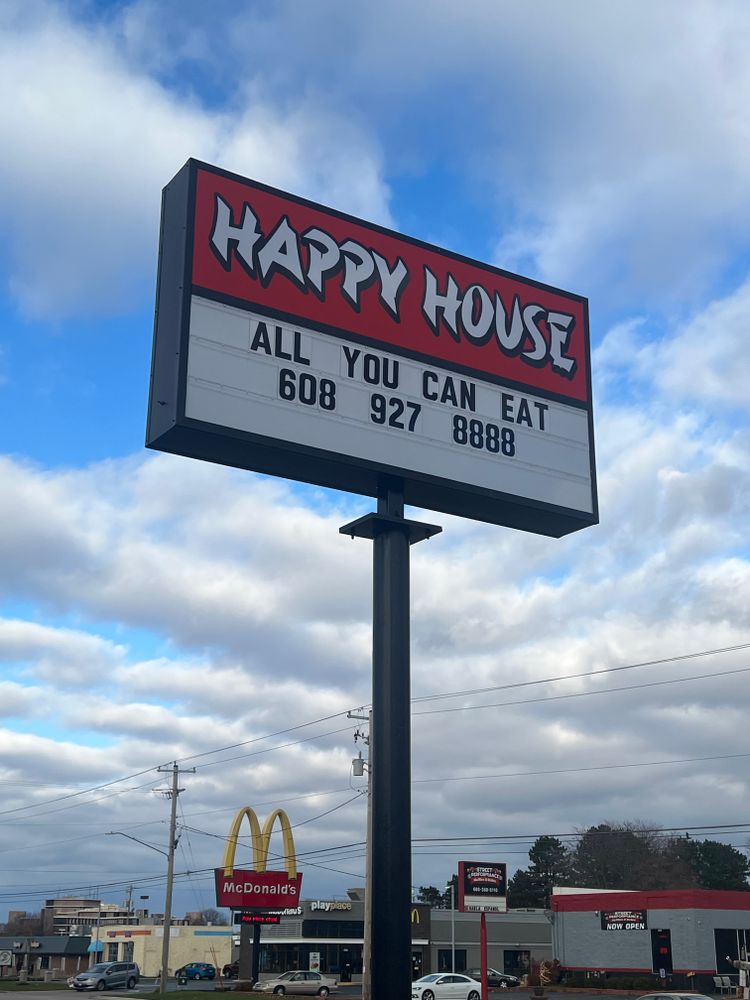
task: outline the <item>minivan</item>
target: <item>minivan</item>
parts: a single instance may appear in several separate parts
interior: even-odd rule
[[[101,991],[122,986],[131,989],[135,987],[140,977],[140,972],[137,964],[130,962],[108,962],[104,963],[98,963],[68,980],[68,987],[78,990],[96,990]]]

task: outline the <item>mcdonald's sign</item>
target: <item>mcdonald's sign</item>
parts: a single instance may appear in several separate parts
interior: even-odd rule
[[[267,817],[262,829],[253,808],[245,807],[237,812],[230,827],[222,867],[215,870],[217,905],[235,909],[275,909],[298,906],[302,876],[297,871],[294,840],[288,816],[283,810],[278,809]],[[234,868],[235,857],[240,828],[245,816],[249,824],[253,857],[253,867],[249,871]],[[282,831],[284,852],[283,859],[286,871],[268,871],[267,867],[270,838],[277,818]]]

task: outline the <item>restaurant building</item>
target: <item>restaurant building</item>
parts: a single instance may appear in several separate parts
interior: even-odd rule
[[[298,908],[284,913],[279,924],[261,927],[260,968],[261,976],[291,969],[315,969],[347,981],[361,980],[364,925],[364,891],[352,889],[348,900],[303,900]],[[451,971],[454,951],[456,972],[480,965],[480,915],[429,907],[415,902],[411,909],[412,963],[415,978],[430,972]],[[531,961],[552,958],[551,925],[545,910],[511,910],[504,914],[487,914],[489,966],[520,976],[527,972]]]
[[[737,984],[737,971],[727,959],[743,957],[750,945],[750,892],[695,889],[677,890],[605,892],[555,889],[552,896],[552,932],[555,957],[567,971],[609,976],[625,974],[655,976],[671,983],[674,988],[691,988],[712,992],[714,975],[732,976],[732,984]]]

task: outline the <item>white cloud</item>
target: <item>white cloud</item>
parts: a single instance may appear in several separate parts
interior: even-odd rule
[[[73,695],[59,690],[50,722],[81,745],[87,772],[105,778],[227,745],[250,742],[226,753],[186,761],[200,766],[230,757],[191,778],[189,808],[207,816],[197,824],[221,837],[232,805],[288,799],[298,821],[325,811],[332,800],[296,799],[307,792],[346,789],[354,746],[344,717],[268,740],[261,737],[369,700],[370,546],[339,537],[338,526],[354,514],[343,498],[307,505],[304,492],[277,482],[164,456],[148,457],[53,473],[5,459],[2,525],[4,584],[23,599],[91,622],[79,634],[21,631],[27,665],[43,683],[39,662],[55,648],[71,658],[111,657],[105,683]],[[638,413],[605,403],[599,409],[602,525],[559,542],[441,517],[448,530],[413,552],[413,695],[519,683],[747,642],[748,562],[736,554],[743,539],[748,472],[735,430],[666,410],[658,400]],[[518,773],[733,754],[742,743],[745,721],[736,701],[744,675],[718,676],[745,666],[744,654],[735,652],[614,674],[415,704],[415,711],[484,704],[483,709],[413,717],[415,779],[507,772],[516,777],[414,785],[415,836],[493,833],[501,811],[505,832],[557,831],[612,818],[641,816],[644,775],[669,824],[734,817],[746,794],[745,759],[613,770],[518,777]],[[95,829],[131,821],[158,823],[159,809],[141,788],[86,807]],[[67,750],[51,763],[53,741],[21,747],[15,734],[5,734],[9,765],[70,780],[72,758]],[[304,846],[360,841],[365,815],[353,806],[305,829]],[[152,634],[153,658],[96,639],[97,619]],[[605,694],[589,692],[705,673],[714,678]],[[426,883],[446,876],[439,860],[415,860],[415,879]],[[55,544],[33,545],[43,523]],[[195,848],[210,867],[212,840]],[[108,747],[84,746],[102,737]]]
[[[54,628],[36,623],[10,619],[0,619],[0,661],[18,662],[23,665],[30,664],[26,669],[33,676],[61,687],[69,687],[93,682],[120,663],[125,648],[97,636],[67,628]]]
[[[451,152],[471,177],[502,191],[511,226],[504,245],[555,281],[588,273],[615,297],[626,288],[642,297],[638,312],[609,332],[595,355],[601,525],[558,541],[435,515],[445,533],[412,551],[413,696],[545,682],[415,704],[413,755],[414,785],[414,836],[560,832],[603,820],[642,817],[644,784],[666,824],[742,820],[748,792],[747,758],[735,758],[747,729],[740,696],[746,682],[743,650],[572,681],[556,677],[748,642],[750,577],[747,556],[748,437],[733,415],[747,402],[742,380],[748,283],[704,308],[687,297],[655,335],[648,297],[668,303],[687,284],[697,287],[745,235],[748,180],[743,174],[747,15],[744,5],[697,3],[689,24],[670,0],[655,13],[625,3],[549,5],[543,18],[523,3],[432,4],[431,15],[387,0],[377,9],[324,0],[314,8],[282,2],[252,18],[187,2],[130,4],[96,26],[78,24],[50,3],[0,11],[0,57],[20,98],[0,111],[7,152],[0,169],[0,203],[19,300],[30,316],[113,308],[114,297],[152,272],[158,189],[190,153],[373,217],[388,218],[379,147],[394,149],[389,165],[398,172]],[[0,591],[12,607],[0,621],[0,660],[29,684],[0,681],[3,808],[36,807],[3,817],[0,850],[10,859],[68,860],[100,873],[111,869],[110,829],[132,830],[155,843],[165,840],[166,808],[150,790],[164,780],[153,768],[176,758],[196,767],[180,804],[196,829],[187,868],[213,867],[233,808],[289,800],[301,851],[364,839],[363,801],[307,823],[356,793],[350,782],[351,731],[344,717],[283,733],[370,699],[371,549],[337,533],[369,503],[172,457],[152,455],[55,470],[8,457],[0,459]],[[185,66],[217,83],[216,112],[186,95]],[[455,857],[417,857],[413,880],[437,884],[453,867]],[[358,879],[309,869],[306,889],[326,895]],[[151,853],[122,840],[117,853],[128,873],[150,871]],[[50,798],[128,774],[131,780],[69,801]],[[712,678],[604,694],[599,691],[704,673]],[[723,755],[728,759],[676,764],[654,762]],[[244,67],[226,90],[226,65]],[[360,858],[331,866],[362,872]],[[110,242],[90,253],[92,231]],[[448,783],[444,777],[509,775]],[[455,705],[462,713],[416,715]]]
[[[745,373],[750,367],[750,342],[745,334],[750,308],[750,279],[745,278],[729,293],[702,303],[700,308],[690,310],[687,315],[671,317],[657,333],[644,317],[635,318],[616,325],[608,331],[594,352],[592,363],[598,389],[605,399],[624,396],[631,403],[646,399],[651,407],[659,401],[665,414],[678,407],[694,421],[724,421],[747,410],[750,400],[746,385]]]
[[[5,154],[0,165],[0,214],[9,237],[10,289],[27,316],[57,321],[71,315],[126,312],[154,281],[160,190],[190,156],[194,156],[383,221],[388,221],[387,192],[381,178],[378,148],[354,124],[310,103],[303,97],[282,106],[257,94],[252,84],[237,88],[232,107],[216,112],[201,106],[196,99],[181,99],[142,70],[129,66],[113,32],[73,23],[59,5],[35,3],[32,10],[11,7],[0,23],[0,88],[15,99],[2,102],[0,126]]]
[[[196,29],[205,26],[205,13],[192,4],[178,21],[171,59],[198,65],[210,80],[229,58],[243,59],[275,94],[311,93],[318,103],[366,122],[384,141],[393,170],[419,173],[432,163],[447,164],[499,218],[497,262],[617,303],[674,303],[677,294],[693,299],[729,261],[733,250],[745,246],[750,212],[750,184],[745,167],[750,139],[744,111],[750,89],[750,75],[745,54],[750,34],[750,13],[743,0],[694,0],[689,19],[680,0],[664,0],[657,7],[620,0],[594,6],[588,0],[530,5],[523,0],[480,0],[468,6],[437,0],[429,8],[386,0],[375,7],[325,0],[310,7],[283,0],[269,9],[222,7],[225,16],[201,48],[196,45]],[[168,21],[173,28],[176,7],[146,1],[129,8],[131,52],[156,65],[153,40]]]
[[[746,280],[726,297],[714,301],[689,320],[674,329],[671,336],[652,348],[648,360],[645,346],[641,352],[642,365],[648,365],[658,389],[670,398],[713,408],[747,410],[750,403],[746,374],[750,369],[750,338],[746,335],[750,313],[750,280]]]

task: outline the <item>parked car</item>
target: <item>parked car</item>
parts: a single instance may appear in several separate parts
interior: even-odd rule
[[[189,963],[175,971],[175,978],[180,979],[200,980],[204,979],[213,980],[216,976],[216,967],[209,963],[197,962]]]
[[[222,977],[226,979],[235,979],[239,977],[239,961],[225,964],[222,969]]]
[[[448,973],[444,974],[429,974],[422,977],[412,983],[412,1000],[456,1000],[480,1000],[481,984],[475,980],[464,974]]]
[[[489,987],[511,988],[512,987],[520,986],[520,979],[510,974],[502,973],[492,968],[488,967],[487,972],[487,982]],[[481,968],[472,968],[465,970],[464,974],[480,982],[481,982]]]
[[[98,963],[68,980],[68,987],[79,991],[84,990],[95,990],[100,991],[121,987],[132,989],[136,986],[140,977],[140,971],[137,964],[128,962],[108,962],[106,963]]]
[[[253,989],[257,992],[264,992],[276,995],[316,995],[322,997],[326,997],[333,993],[337,992],[337,980],[322,975],[317,972],[296,970],[286,972],[274,978],[256,983]]]

